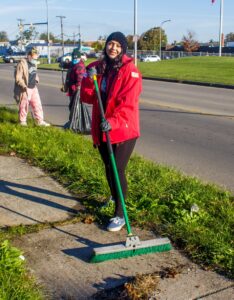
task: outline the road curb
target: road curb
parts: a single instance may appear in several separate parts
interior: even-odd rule
[[[147,80],[160,81],[176,83],[188,84],[193,85],[205,86],[210,87],[223,88],[230,89],[234,89],[234,85],[228,85],[215,83],[201,82],[192,81],[184,80],[169,79],[165,78],[151,77],[144,77],[143,75],[143,79]]]

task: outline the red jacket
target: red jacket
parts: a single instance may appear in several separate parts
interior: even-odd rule
[[[133,63],[131,58],[130,58],[125,55],[123,57],[123,64],[122,66],[113,80],[111,78],[111,85],[107,97],[105,117],[111,125],[110,138],[112,144],[119,143],[131,139],[136,138],[140,136],[139,121],[139,97],[142,90],[142,77],[138,70]],[[92,134],[94,145],[100,145],[100,135],[101,137],[100,124],[101,120],[99,107],[94,85],[93,81],[88,77],[84,77],[82,81],[81,90],[81,100],[86,103],[93,104],[92,119]],[[96,67],[101,62],[97,61],[90,64],[87,68]],[[102,79],[102,75],[97,75],[98,84],[100,89],[100,84]],[[105,135],[103,135],[103,139],[105,142]]]

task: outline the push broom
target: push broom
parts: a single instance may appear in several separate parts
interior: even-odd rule
[[[122,205],[123,211],[127,232],[126,241],[116,245],[107,245],[103,247],[98,247],[93,249],[93,255],[90,262],[96,263],[108,260],[124,258],[150,253],[157,252],[162,252],[171,250],[172,247],[168,238],[162,238],[154,239],[146,241],[140,241],[139,237],[133,234],[131,228],[129,221],[126,207],[119,178],[118,172],[114,155],[108,131],[105,132],[109,156],[114,175],[115,183],[117,188],[117,192]],[[96,75],[93,75],[93,79],[98,100],[98,102],[101,114],[101,121],[104,122],[106,121],[103,108],[101,97],[97,81]]]

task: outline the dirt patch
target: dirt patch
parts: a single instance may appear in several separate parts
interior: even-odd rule
[[[105,300],[146,300],[150,299],[152,300],[157,299],[157,296],[160,292],[160,280],[167,278],[174,278],[184,270],[189,267],[186,265],[179,265],[175,267],[168,267],[164,268],[160,271],[149,274],[142,275],[138,274],[130,280],[124,284],[118,287],[111,289],[99,292],[95,295],[94,295],[93,299],[98,300],[100,299]]]

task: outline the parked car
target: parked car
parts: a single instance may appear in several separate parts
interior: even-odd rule
[[[59,62],[59,67],[63,69],[69,69],[71,65],[72,59],[72,53],[69,53],[65,54],[65,55],[58,58],[57,57],[57,62]],[[87,59],[87,55],[84,53],[82,53],[82,55],[85,62]]]
[[[39,55],[39,58],[48,58],[48,55],[46,54],[41,54],[43,55]]]
[[[72,58],[72,53],[67,53],[57,58],[57,62],[61,63],[62,61],[62,63],[66,62],[67,63],[71,62]]]
[[[27,58],[27,56],[26,52],[14,52],[16,53],[8,54],[3,56],[3,61],[6,63],[14,63],[18,62],[23,58]]]
[[[141,57],[140,60],[140,61],[145,62],[156,62],[161,60],[159,56],[157,55],[145,55]]]
[[[68,53],[64,54],[64,55],[57,58],[57,62],[59,62],[61,64],[65,63],[67,64],[71,62],[72,60],[72,53]],[[84,53],[81,54],[84,56],[85,56],[85,60],[87,60],[87,55]]]
[[[100,58],[102,54],[102,52],[91,52],[87,54],[87,58]]]

